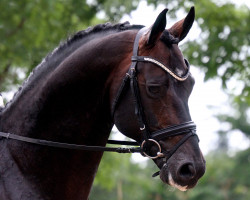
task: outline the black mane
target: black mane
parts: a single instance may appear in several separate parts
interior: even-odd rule
[[[58,47],[57,47],[43,59],[41,63],[35,67],[26,80],[14,95],[13,99],[9,102],[8,102],[3,110],[9,106],[19,95],[29,89],[33,84],[37,82],[47,74],[52,71],[63,62],[63,60],[84,44],[89,41],[98,37],[114,33],[125,31],[125,30],[138,29],[144,27],[140,25],[130,25],[128,21],[123,23],[112,24],[110,23],[100,24],[80,31],[69,37],[65,42],[61,42]]]

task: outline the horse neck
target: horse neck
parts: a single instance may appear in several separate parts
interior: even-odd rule
[[[84,45],[63,61],[54,71],[47,75],[39,82],[31,86],[27,85],[30,89],[25,90],[25,94],[21,94],[3,114],[1,121],[3,131],[31,137],[62,142],[83,144],[90,145],[105,145],[113,124],[110,114],[109,89],[113,75],[117,75],[117,69],[124,60],[132,48],[132,43],[123,43],[119,46],[119,40],[124,40],[125,33],[120,33],[91,41]],[[21,190],[27,197],[32,196],[35,200],[34,191],[39,191],[39,195],[46,199],[87,199],[90,189],[102,155],[102,153],[86,152],[58,149],[27,144],[18,141],[1,141],[9,151],[1,149],[5,154],[6,159],[0,161],[6,164],[6,160],[10,160],[14,163],[11,168],[5,168],[11,174],[6,182],[13,182],[13,187],[8,188],[15,190],[15,183],[20,185],[16,177],[26,180],[22,183],[30,183],[21,185],[20,190],[16,191],[19,195]],[[130,40],[132,40],[134,34],[130,35]],[[32,189],[28,185],[33,185]]]
[[[52,70],[47,74],[43,72],[43,77],[30,83],[29,82],[6,109],[1,113],[0,130],[21,135],[39,137],[43,139],[50,139],[57,138],[59,134],[61,140],[69,139],[79,134],[73,134],[76,127],[82,130],[78,133],[87,137],[92,135],[93,130],[101,128],[96,127],[96,122],[105,123],[112,123],[110,112],[110,88],[117,76],[123,77],[127,71],[126,67],[120,70],[121,66],[130,64],[130,56],[127,54],[131,54],[133,37],[135,31],[125,31],[125,32],[109,35],[104,38],[96,39],[84,45],[76,50],[62,62],[59,66]],[[71,127],[70,136],[64,135],[65,132],[70,132],[62,129],[67,126]],[[126,40],[124,39],[127,32],[132,32]],[[113,91],[119,87],[119,82],[116,87],[112,86]],[[118,45],[120,40],[122,40],[121,45]],[[13,126],[13,120],[15,120],[15,124]],[[50,134],[52,129],[54,134]],[[106,129],[106,126],[100,129]],[[62,130],[59,132],[60,126]]]

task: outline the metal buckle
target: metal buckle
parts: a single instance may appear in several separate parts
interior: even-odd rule
[[[150,139],[146,140],[148,141],[144,140],[141,145],[142,152],[145,156],[149,158],[154,159],[161,157],[164,157],[164,155],[161,151],[161,146],[160,145],[156,140],[152,139]],[[156,144],[159,150],[160,151],[158,151],[156,156],[151,156],[147,154],[147,153],[143,151],[143,146],[147,143],[145,142],[150,141]]]
[[[141,132],[142,131],[145,130],[145,123],[143,127],[140,127]],[[144,139],[144,141],[145,141],[145,140]]]

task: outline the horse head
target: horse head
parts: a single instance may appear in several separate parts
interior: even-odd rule
[[[20,90],[16,94],[12,101],[8,103],[0,113],[1,157],[0,162],[1,168],[0,199],[17,199],[21,196],[25,199],[87,199],[99,164],[107,141],[113,124],[125,135],[137,141],[142,148],[135,148],[144,155],[152,158],[159,168],[162,181],[183,190],[194,187],[199,179],[205,172],[205,162],[198,145],[198,138],[195,131],[196,126],[191,120],[188,105],[188,99],[194,84],[194,80],[190,74],[188,61],[183,56],[178,46],[179,42],[185,38],[194,21],[194,8],[192,8],[186,18],[176,23],[169,29],[165,30],[167,9],[163,10],[149,29],[127,23],[112,25],[110,23],[93,27],[77,33],[47,56],[36,68]],[[19,180],[23,180],[21,185]]]
[[[193,6],[187,16],[183,19],[174,24],[171,28],[165,30],[167,9],[163,10],[159,15],[151,28],[142,30],[136,36],[132,58],[132,63],[127,74],[130,83],[126,90],[122,85],[123,94],[116,99],[116,104],[114,110],[114,122],[119,130],[124,134],[131,138],[135,139],[142,147],[145,155],[153,159],[156,164],[160,169],[160,177],[162,181],[176,187],[181,190],[186,190],[195,186],[198,180],[205,173],[205,161],[198,145],[199,140],[195,132],[195,125],[191,122],[191,118],[188,106],[188,100],[193,88],[195,82],[189,71],[189,63],[183,56],[177,44],[185,38],[193,24],[195,14]]]

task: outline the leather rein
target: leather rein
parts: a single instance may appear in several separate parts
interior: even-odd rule
[[[140,124],[140,129],[143,133],[144,139],[140,144],[134,141],[124,141],[108,140],[108,144],[130,145],[138,147],[130,147],[126,148],[120,147],[109,147],[95,146],[72,144],[31,138],[10,133],[0,132],[0,137],[7,139],[11,139],[24,142],[41,145],[59,148],[68,149],[82,150],[87,151],[105,151],[109,152],[126,153],[140,153],[144,156],[154,159],[161,157],[164,157],[167,161],[176,151],[176,150],[192,136],[196,136],[196,125],[191,121],[186,122],[178,125],[174,125],[151,133],[147,124],[145,115],[141,100],[139,88],[137,78],[137,62],[150,62],[156,65],[161,68],[168,73],[173,77],[179,81],[183,81],[187,79],[189,75],[189,66],[188,61],[184,60],[188,67],[188,71],[185,75],[181,77],[174,73],[170,69],[160,62],[150,57],[138,56],[138,51],[139,41],[141,37],[145,30],[143,27],[137,34],[134,43],[132,61],[132,63],[121,84],[116,97],[113,104],[112,109],[112,115],[113,117],[116,108],[126,87],[130,85],[134,97],[135,107],[135,114],[137,115],[139,124]],[[179,135],[185,135],[186,135],[179,140],[172,149],[166,151],[162,151],[160,144],[157,142],[160,140]],[[151,146],[154,145],[158,148],[158,152],[154,155],[150,155],[148,152],[148,146]]]

